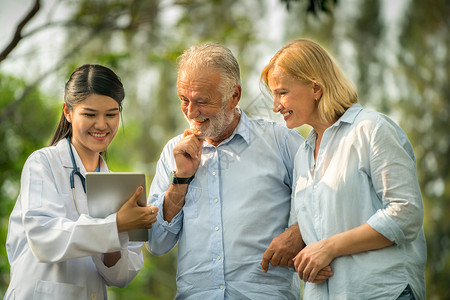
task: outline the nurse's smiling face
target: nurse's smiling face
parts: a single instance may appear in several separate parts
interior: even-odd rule
[[[81,157],[95,155],[99,155],[99,153],[105,151],[116,134],[119,124],[120,115],[118,102],[110,97],[96,94],[92,94],[83,101],[76,105],[71,110],[64,104],[63,106],[65,117],[72,125],[72,136],[71,141],[80,156]]]

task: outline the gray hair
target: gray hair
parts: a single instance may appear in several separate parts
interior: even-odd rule
[[[221,76],[221,82],[218,88],[222,95],[223,101],[231,96],[234,91],[234,87],[241,84],[239,64],[231,51],[227,48],[217,43],[204,43],[206,44],[196,45],[185,50],[183,54],[179,56],[177,60],[178,66],[178,77],[184,69],[205,68],[212,68],[220,72]]]

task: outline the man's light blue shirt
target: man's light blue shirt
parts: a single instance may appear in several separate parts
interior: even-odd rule
[[[166,144],[157,165],[157,170],[150,189],[149,202],[159,207],[158,219],[150,231],[150,240],[146,247],[153,253],[159,255],[170,251],[178,241],[177,299],[300,299],[299,278],[293,269],[270,266],[268,273],[261,272],[260,260],[271,241],[289,226],[293,164],[294,158],[299,146],[304,140],[296,130],[290,130],[276,123],[249,119],[242,111],[240,121],[232,136],[216,147],[204,142],[201,163],[195,175],[195,179],[190,183],[182,211],[169,223],[164,221],[162,207],[165,193],[170,183],[170,172],[176,169],[173,154],[173,148],[182,136],[177,136]]]
[[[322,284],[306,283],[304,295],[305,299],[396,299],[409,283],[417,299],[425,299],[425,289],[424,270],[426,258],[426,246],[422,226],[424,212],[421,194],[418,183],[414,153],[408,138],[398,125],[384,115],[364,109],[358,104],[354,104],[339,120],[325,131],[322,138],[316,162],[314,160],[316,133],[313,129],[305,142],[300,148],[295,159],[293,203],[304,242],[310,244],[367,223],[395,244],[387,248],[339,257],[333,260],[330,266],[335,274]]]

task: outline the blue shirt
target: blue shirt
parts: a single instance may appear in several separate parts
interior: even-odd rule
[[[299,146],[304,140],[296,130],[290,130],[278,124],[261,120],[251,120],[242,112],[240,122],[231,136],[216,147],[204,142],[202,152],[201,163],[195,175],[195,179],[190,183],[182,211],[169,223],[164,221],[162,207],[165,193],[169,186],[169,173],[176,169],[172,149],[182,136],[174,137],[165,147],[158,162],[156,174],[150,189],[149,202],[160,207],[158,219],[150,231],[150,241],[147,246],[151,252],[158,255],[168,252],[178,242],[177,299],[300,299],[300,293],[298,276],[293,269],[270,266],[268,273],[262,273],[260,262],[271,241],[289,226],[291,189],[294,157]]]
[[[413,149],[404,132],[389,118],[381,114],[364,109],[358,104],[354,104],[339,120],[324,132],[315,166],[314,155],[316,132],[312,130],[305,143],[300,148],[295,159],[294,182],[294,205],[303,239],[306,244],[316,242],[366,223],[396,244],[387,248],[339,257],[330,263],[335,275],[323,284],[306,283],[305,288],[305,299],[396,299],[409,283],[417,299],[425,299],[425,289],[424,270],[426,258],[426,248],[422,225],[424,210],[417,175]]]

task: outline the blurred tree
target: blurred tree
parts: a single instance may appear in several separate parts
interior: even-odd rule
[[[308,5],[306,11],[315,15],[319,15],[318,14],[323,12],[327,13],[331,13],[332,9],[330,3],[332,3],[336,4],[338,0],[308,0],[304,2]],[[297,2],[303,0],[279,0],[286,5],[286,9],[289,11],[291,6],[290,6],[292,2]]]
[[[448,17],[450,13],[450,2],[445,0],[431,0],[427,1],[411,0],[399,41],[402,49],[398,56],[398,69],[400,78],[395,83],[403,85],[403,91],[401,95],[399,105],[403,118],[403,124],[413,140],[418,161],[419,178],[425,204],[425,228],[428,247],[428,260],[426,276],[428,286],[427,295],[429,299],[449,299],[448,285],[450,276],[450,222],[448,218],[450,214],[450,112],[450,89],[448,83],[450,76],[450,22]]]
[[[24,28],[33,18],[36,15],[40,8],[40,0],[35,0],[33,5],[31,9],[25,16],[21,21],[17,27],[12,39],[6,46],[2,52],[0,54],[0,62],[7,58],[7,57],[14,49],[24,37],[24,36],[22,32]]]
[[[383,19],[382,9],[387,10],[393,9],[390,3],[385,3],[386,7],[382,7],[378,1],[368,0],[360,3],[360,13],[354,18],[354,24],[347,19],[346,26],[351,28],[343,38],[351,41],[355,60],[358,65],[356,81],[362,103],[390,115],[396,119],[408,135],[414,147],[417,160],[417,167],[425,208],[424,228],[427,240],[428,253],[426,274],[428,299],[445,299],[450,271],[450,223],[445,217],[450,214],[450,174],[450,142],[448,130],[450,126],[450,89],[446,86],[450,73],[450,37],[448,16],[450,12],[450,2],[443,0],[424,1],[412,0],[406,8],[406,14],[395,24],[389,24],[388,20]]]

